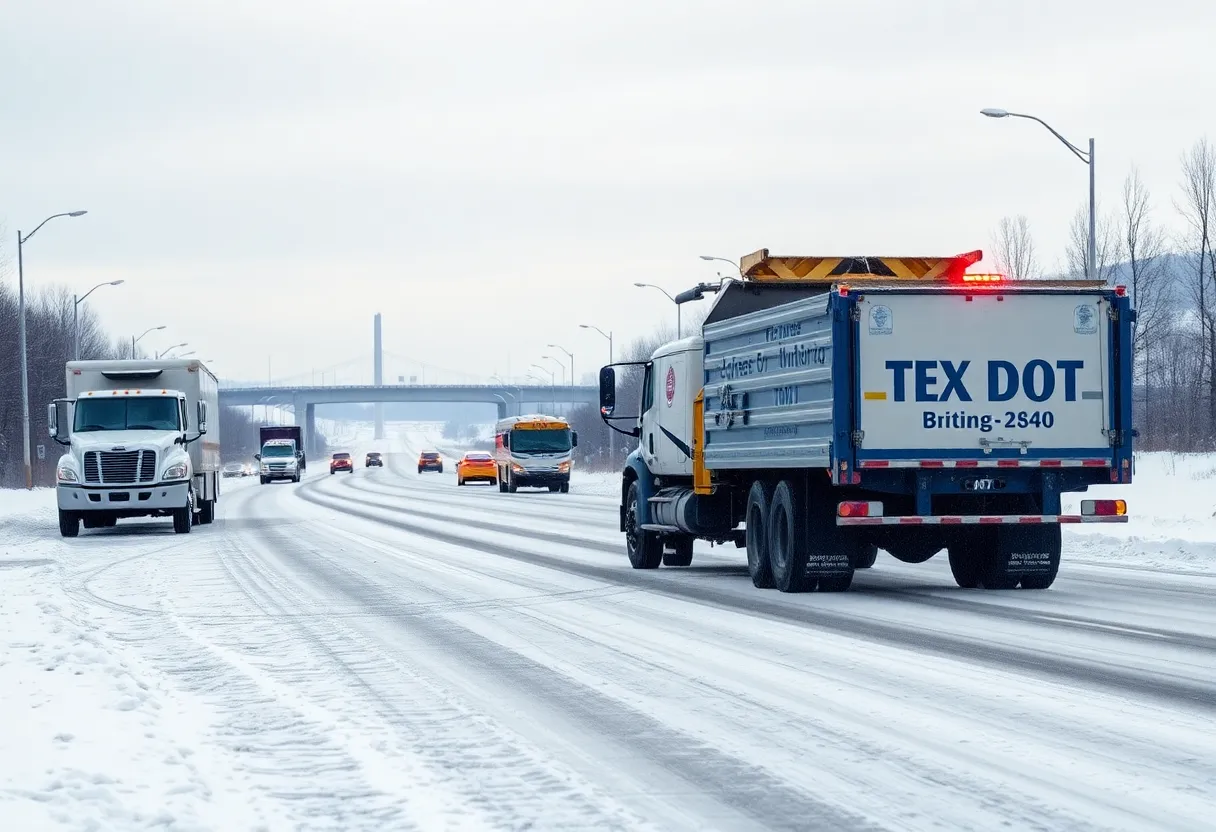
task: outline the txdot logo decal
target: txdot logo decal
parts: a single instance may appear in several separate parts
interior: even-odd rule
[[[673,403],[675,392],[675,375],[673,367],[669,367],[666,377],[666,396],[667,406],[671,407]]]

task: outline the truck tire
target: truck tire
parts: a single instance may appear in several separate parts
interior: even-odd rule
[[[260,479],[260,484],[264,485],[269,483],[269,479],[265,476],[261,476]]]
[[[183,534],[190,533],[193,525],[194,516],[193,509],[194,500],[192,492],[188,496],[186,505],[173,511],[173,529],[176,534]]]
[[[498,489],[500,493],[507,493],[507,487],[506,474],[501,472],[498,473],[497,480]]]
[[[776,586],[781,592],[794,593],[812,591],[818,582],[818,577],[808,579],[806,573],[809,557],[809,544],[807,532],[807,510],[797,485],[788,480],[781,480],[773,491],[768,520],[768,552],[773,579]]]
[[[59,527],[61,535],[66,538],[74,538],[79,535],[80,525],[80,516],[74,513],[62,510],[59,510],[58,514],[59,520]]]
[[[669,536],[668,542],[671,546],[672,551],[663,553],[662,565],[672,567],[687,567],[692,563],[694,538],[688,535]]]
[[[663,559],[663,544],[659,534],[639,528],[638,521],[639,488],[635,479],[630,485],[627,493],[625,529],[627,552],[631,566],[636,569],[657,569]]]
[[[997,529],[977,529],[962,534],[960,538],[951,542],[947,549],[950,568],[957,585],[961,588],[974,589],[980,585],[985,565],[987,559],[993,556],[997,542]]]
[[[773,490],[772,484],[758,479],[752,485],[748,494],[745,516],[745,542],[747,553],[749,574],[755,587],[764,589],[772,588],[774,584],[768,551],[769,519]]]
[[[115,527],[119,518],[111,515],[106,517],[103,522],[103,527],[110,528]]]
[[[563,482],[560,486],[560,493],[569,493],[570,487],[569,482]]]
[[[859,546],[854,567],[856,569],[865,569],[872,568],[876,560],[878,549],[877,544],[866,543]]]

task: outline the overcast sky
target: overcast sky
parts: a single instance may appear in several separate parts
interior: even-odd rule
[[[218,0],[197,4],[126,0],[4,0],[0,29],[0,217],[10,260],[16,228],[28,230],[48,214],[84,207],[88,216],[48,224],[25,250],[28,284],[64,283],[83,291],[100,281],[124,278],[127,284],[98,291],[89,302],[116,335],[167,324],[142,342],[155,349],[185,340],[227,378],[303,375],[371,352],[372,315],[383,312],[386,350],[429,363],[429,379],[524,371],[555,341],[575,352],[579,374],[607,359],[606,342],[579,323],[615,330],[618,345],[675,315],[670,301],[634,281],[659,283],[674,293],[729,267],[699,261],[701,253],[736,258],[763,247],[785,254],[938,255],[990,247],[1001,216],[1027,214],[1045,267],[1061,262],[1071,217],[1086,197],[1086,169],[1037,124],[980,117],[983,106],[1038,114],[1079,145],[1096,136],[1099,199],[1113,209],[1130,164],[1138,164],[1165,223],[1174,225],[1179,154],[1216,125],[1216,73],[1211,62],[1216,5],[1200,0],[976,0],[605,2]],[[418,372],[393,359],[389,372]]]

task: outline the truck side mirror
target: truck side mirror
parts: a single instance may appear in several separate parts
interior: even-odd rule
[[[199,434],[200,436],[207,433],[207,407],[206,402],[200,401],[197,403],[199,430]]]
[[[610,366],[601,368],[599,376],[599,396],[601,413],[605,416],[611,416],[615,409],[615,393],[616,381],[614,368]]]
[[[47,407],[47,415],[48,433],[51,438],[58,438],[58,410],[56,402],[50,402]]]
[[[572,431],[571,437],[572,443],[572,448],[578,446],[578,435],[577,431]]]
[[[256,461],[260,461],[261,459],[261,455],[262,454],[258,453],[253,455],[253,457]]]
[[[65,446],[70,444],[69,425],[70,418],[68,409],[59,406],[68,404],[68,400],[57,400],[49,403],[47,407],[48,431],[49,436],[57,443]]]

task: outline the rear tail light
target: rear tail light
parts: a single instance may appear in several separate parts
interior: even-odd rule
[[[876,501],[848,501],[839,503],[838,508],[838,516],[843,517],[879,517],[883,516],[883,503]]]
[[[1082,500],[1081,505],[1081,515],[1086,516],[1124,516],[1127,512],[1126,500]]]
[[[965,283],[993,284],[1002,282],[1005,278],[1002,274],[963,274],[961,280]]]

